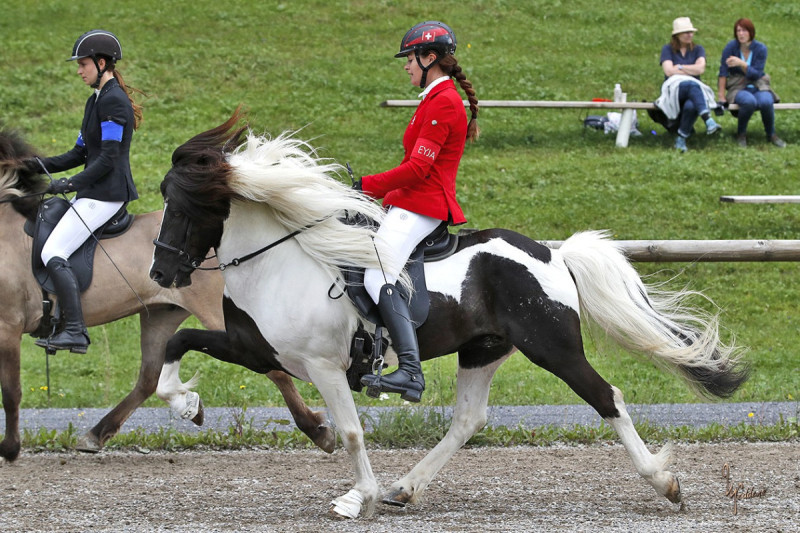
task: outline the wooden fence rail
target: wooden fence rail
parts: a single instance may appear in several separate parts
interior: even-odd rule
[[[615,242],[631,261],[648,262],[722,262],[773,261],[800,261],[800,240],[621,240]],[[551,248],[559,248],[564,241],[538,241]]]

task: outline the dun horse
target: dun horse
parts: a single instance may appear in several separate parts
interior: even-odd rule
[[[237,112],[225,123],[193,138],[173,152],[173,165],[161,185],[166,211],[155,249],[151,277],[164,287],[184,287],[212,247],[224,266],[226,332],[217,332],[219,349],[228,355],[242,351],[259,358],[243,357],[238,362],[249,368],[277,368],[314,383],[326,402],[356,472],[353,489],[332,501],[332,511],[348,518],[371,514],[381,493],[366,453],[362,429],[346,377],[352,336],[364,319],[349,299],[341,296],[342,269],[378,266],[377,254],[389,265],[392,251],[375,237],[374,228],[345,224],[344,213],[382,220],[382,209],[337,180],[338,165],[318,159],[307,144],[287,134],[274,139],[244,133]],[[453,256],[424,265],[430,299],[430,317],[416,329],[423,360],[458,352],[457,399],[452,424],[443,440],[384,496],[384,502],[402,506],[417,500],[439,470],[474,433],[484,427],[491,379],[499,366],[518,350],[532,362],[560,377],[616,430],[636,469],[660,494],[673,502],[682,501],[678,478],[665,468],[670,455],[668,446],[654,456],[640,439],[625,408],[622,392],[602,379],[584,357],[580,317],[594,323],[625,348],[645,354],[673,370],[706,395],[730,396],[748,376],[733,350],[719,342],[717,320],[686,308],[686,293],[657,291],[647,287],[619,250],[601,232],[576,233],[555,251],[511,230],[491,229],[462,236]],[[175,394],[174,406],[182,410],[186,387],[178,377],[179,357],[168,357],[157,392],[163,399]],[[193,287],[205,281],[196,273]]]
[[[82,295],[83,309],[88,326],[99,325],[138,313],[140,317],[142,362],[137,383],[132,391],[79,441],[78,449],[97,452],[117,432],[133,411],[155,392],[164,357],[165,344],[181,323],[193,313],[206,328],[218,329],[223,328],[222,305],[223,278],[217,271],[199,274],[201,281],[194,290],[181,291],[161,288],[148,277],[153,237],[158,233],[162,215],[160,211],[135,216],[134,224],[125,234],[101,242],[116,266],[98,249],[95,261],[92,285]],[[20,160],[34,156],[34,151],[19,136],[0,129],[0,202],[0,241],[3,251],[3,268],[0,279],[0,381],[6,425],[4,438],[0,444],[0,456],[9,461],[16,459],[20,451],[19,408],[22,394],[20,380],[20,344],[22,335],[36,330],[43,317],[42,293],[31,271],[32,240],[23,231],[25,220],[34,218],[43,192],[47,188],[46,178],[28,173],[19,167]],[[325,417],[308,409],[289,376],[279,371],[266,374],[279,387],[300,428],[323,449],[332,451],[335,440],[332,430],[323,424]],[[203,419],[201,414],[194,415],[196,424]]]

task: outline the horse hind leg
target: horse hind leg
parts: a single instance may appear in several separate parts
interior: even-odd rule
[[[540,358],[528,356],[532,361],[560,378],[577,394],[596,410],[601,417],[615,429],[623,445],[630,456],[638,473],[662,496],[675,504],[683,501],[677,476],[665,469],[670,459],[670,445],[665,446],[658,454],[651,454],[639,436],[627,411],[620,390],[606,382],[587,361],[578,335],[572,348],[552,353]]]
[[[639,436],[625,407],[622,393],[618,388],[611,386],[613,393],[613,400],[618,416],[603,417],[615,430],[619,436],[622,443],[628,452],[638,473],[655,489],[658,494],[665,497],[672,503],[682,503],[683,499],[678,478],[666,468],[671,460],[671,446],[668,442],[657,454],[651,454]]]
[[[443,439],[405,476],[393,484],[383,499],[383,503],[400,507],[418,502],[428,485],[439,471],[470,438],[484,427],[487,421],[487,408],[491,382],[497,369],[515,350],[511,349],[508,353],[486,366],[470,368],[459,366],[457,376],[457,399],[450,428]],[[463,349],[459,351],[460,361],[475,354]]]
[[[279,389],[295,422],[300,430],[308,436],[319,448],[328,453],[332,453],[335,449],[336,439],[335,431],[327,424],[325,413],[312,411],[302,398],[289,375],[281,371],[270,371],[266,375]]]

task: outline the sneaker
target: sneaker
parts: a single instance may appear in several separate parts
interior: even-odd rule
[[[717,123],[711,117],[704,121],[707,129],[707,135],[713,135],[721,130],[721,126]]]
[[[747,147],[747,139],[745,134],[742,134],[737,136],[737,142],[740,147],[745,148]]]
[[[678,135],[675,142],[675,147],[678,151],[683,152],[687,152],[688,149],[686,144],[686,140],[683,136]]]
[[[773,134],[770,139],[770,142],[774,145],[779,148],[784,148],[786,145],[786,143],[776,135]]]

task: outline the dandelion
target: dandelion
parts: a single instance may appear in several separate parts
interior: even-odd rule
[[[47,391],[48,389],[48,387],[46,386],[40,386],[39,390],[40,389],[42,391]]]
[[[749,412],[747,416],[750,418],[753,418],[754,417],[754,413],[753,412]]]
[[[33,387],[31,387],[30,390],[31,392],[35,392],[35,388]]]
[[[240,390],[242,390],[246,388],[246,386],[245,385],[241,385],[239,386]]]

